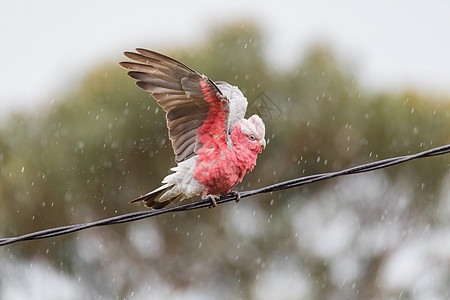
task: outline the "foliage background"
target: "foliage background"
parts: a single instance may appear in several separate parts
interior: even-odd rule
[[[6,246],[0,249],[0,298],[21,299],[31,295],[45,299],[103,298],[108,299],[146,299],[150,297],[252,299],[442,299],[450,297],[450,220],[449,157],[443,156],[418,161],[367,174],[350,176],[287,191],[247,198],[238,204],[230,203],[216,208],[162,216],[127,224],[89,230],[61,237]],[[156,187],[174,164],[172,150],[167,136],[163,112],[152,98],[138,88],[114,62],[94,66],[81,82],[75,82],[62,98],[31,112],[18,112],[3,120],[0,131],[0,230],[1,236],[12,236],[51,227],[89,221],[139,210],[145,208],[128,204],[129,200]],[[269,64],[264,57],[264,35],[258,27],[249,23],[212,30],[207,40],[187,52],[180,48],[166,53],[215,80],[224,80],[240,87],[251,102],[263,91],[281,108],[281,114],[265,115],[267,147],[254,170],[237,189],[244,190],[306,175],[336,170],[384,158],[416,152],[449,143],[450,105],[447,98],[432,97],[413,90],[391,93],[368,92],[359,85],[350,66],[339,60],[326,45],[315,45],[289,69],[281,70]]]

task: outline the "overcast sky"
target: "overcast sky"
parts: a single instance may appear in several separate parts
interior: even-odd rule
[[[0,110],[2,114],[13,109],[23,109],[58,97],[58,93],[73,82],[79,82],[85,73],[98,63],[121,60],[122,51],[140,47],[169,50],[181,46],[188,49],[201,40],[213,28],[234,22],[253,21],[265,31],[268,60],[285,67],[294,62],[314,43],[321,42],[330,45],[340,58],[357,66],[355,71],[361,83],[371,89],[399,90],[409,86],[450,95],[450,1],[425,1],[403,0],[361,1],[357,0],[341,1],[332,0],[314,1],[254,1],[230,0],[217,2],[207,1],[155,1],[83,0],[73,1],[47,0],[34,1],[16,0],[2,0],[0,11],[0,26],[2,67],[0,73]]]

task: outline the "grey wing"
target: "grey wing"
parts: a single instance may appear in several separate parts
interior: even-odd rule
[[[242,92],[240,91],[238,87],[230,85],[226,82],[222,81],[215,81],[216,85],[221,91],[223,95],[229,99],[229,111],[228,122],[227,127],[228,135],[230,135],[232,130],[236,123],[245,117],[246,112],[248,103]]]
[[[153,96],[166,113],[167,126],[169,130],[169,135],[176,158],[177,163],[185,160],[195,155],[196,151],[199,147],[197,140],[197,131],[207,117],[210,105],[205,99],[200,83],[206,83],[210,89],[221,96],[221,100],[227,99],[221,93],[217,86],[205,76],[198,73],[190,68],[175,60],[163,55],[149,50],[138,48],[137,53],[131,52],[124,52],[125,56],[137,62],[121,62],[119,65],[129,70],[128,75],[137,80],[136,84],[145,91],[151,92]],[[225,105],[229,104],[226,100]]]

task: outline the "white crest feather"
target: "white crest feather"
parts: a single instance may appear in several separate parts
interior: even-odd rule
[[[253,134],[258,140],[264,138],[265,134],[265,125],[261,118],[257,115],[253,115],[248,119],[243,119],[241,122],[241,132],[246,135],[250,135]]]

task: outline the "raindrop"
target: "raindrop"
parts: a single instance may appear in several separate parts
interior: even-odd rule
[[[78,141],[77,143],[77,147],[81,150],[83,150],[85,145],[86,144],[82,141]]]

